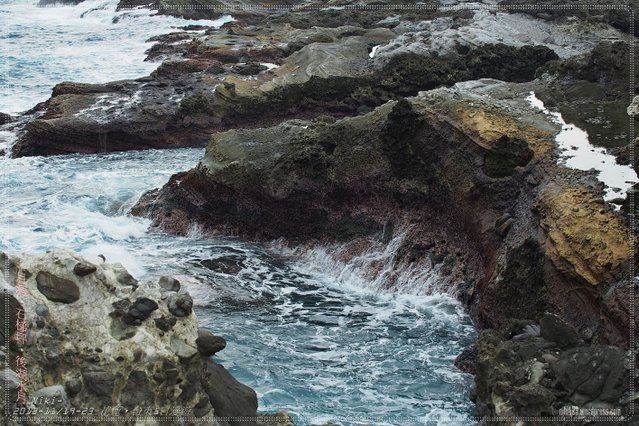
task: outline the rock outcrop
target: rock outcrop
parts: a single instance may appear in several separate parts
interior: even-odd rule
[[[205,234],[231,234],[260,241],[281,240],[296,247],[342,244],[341,261],[403,236],[393,249],[386,288],[399,287],[396,277],[406,270],[436,270],[440,287],[423,291],[450,291],[466,305],[482,335],[457,361],[461,369],[476,374],[477,414],[487,422],[496,419],[570,414],[572,408],[611,410],[613,422],[628,414],[628,360],[626,353],[637,327],[630,314],[636,301],[636,282],[629,280],[635,254],[631,232],[631,197],[626,198],[620,214],[602,200],[603,187],[594,173],[571,170],[559,164],[554,141],[559,126],[525,101],[531,90],[549,107],[558,107],[567,121],[588,130],[595,144],[613,147],[620,160],[631,164],[635,141],[628,141],[628,82],[630,46],[625,40],[632,27],[621,8],[589,13],[579,8],[519,8],[520,0],[503,1],[497,11],[485,7],[393,8],[387,0],[375,3],[385,7],[358,10],[354,1],[343,9],[325,8],[311,1],[288,8],[246,7],[254,2],[178,2],[164,0],[154,3],[160,12],[195,18],[217,18],[228,6],[237,20],[218,29],[192,28],[155,38],[148,60],[165,60],[148,78],[97,85],[62,82],[27,124],[12,152],[16,156],[208,145],[197,168],[174,175],[166,185],[143,196],[132,213],[151,218],[156,229],[185,235],[196,223]],[[229,378],[223,368],[203,359],[225,347],[224,339],[197,328],[191,320],[193,302],[176,281],[164,277],[157,287],[141,284],[119,271],[110,298],[123,294],[113,307],[110,332],[121,343],[142,338],[138,329],[149,326],[172,351],[168,356],[188,359],[180,374],[190,374],[192,362],[203,374],[184,397],[201,412],[214,407],[216,415],[235,415],[253,405],[254,394]],[[110,268],[95,262],[65,270],[27,267],[31,288],[57,307],[83,303],[83,283]],[[116,369],[104,373],[90,369],[66,385],[53,379],[42,383],[42,394],[60,394],[62,385],[73,403],[77,389],[90,388],[94,399],[130,391],[127,401],[138,401],[146,379],[141,373]],[[211,263],[211,269],[240,268],[234,258]],[[211,385],[223,381],[228,392],[213,392]],[[119,386],[108,388],[112,376]],[[121,8],[138,4],[122,1]]]
[[[477,356],[475,360],[477,416],[490,422],[490,418],[502,418],[506,424],[516,424],[515,417],[531,417],[527,423],[532,425],[543,424],[543,417],[567,424],[584,424],[592,418],[604,419],[621,424],[628,418],[629,386],[629,359],[626,352],[615,346],[595,345],[579,345],[574,339],[576,332],[557,318],[551,322],[562,325],[554,328],[548,324],[541,324],[541,336],[528,333],[509,335],[492,330],[483,332],[476,345]],[[517,334],[523,323],[513,323],[510,330]],[[540,319],[547,322],[548,313]],[[552,329],[553,333],[546,335],[546,329]]]
[[[514,321],[538,322],[550,311],[576,331],[566,341],[573,350],[564,357],[597,357],[601,361],[624,352],[608,345],[628,346],[630,325],[621,300],[629,289],[623,286],[633,254],[628,226],[602,198],[602,186],[591,173],[568,169],[558,164],[553,139],[559,128],[548,117],[535,111],[525,99],[536,83],[506,83],[495,80],[478,80],[426,92],[414,97],[386,103],[367,114],[341,119],[292,120],[269,128],[233,130],[213,135],[202,160],[195,169],[175,175],[163,188],[145,195],[133,211],[139,215],[149,214],[157,228],[184,235],[195,222],[205,232],[231,234],[262,240],[282,238],[295,245],[349,242],[352,256],[394,233],[407,232],[407,237],[395,253],[393,267],[397,272],[410,267],[437,267],[443,287],[466,303],[480,329],[502,330]],[[519,405],[504,399],[502,406],[484,399],[493,393],[479,393],[481,416],[524,415],[572,403],[585,408],[586,400],[559,398],[536,388],[530,392],[540,392],[538,403]],[[550,347],[567,350],[562,343],[544,344],[563,328],[549,320],[542,323],[540,346],[534,353]],[[502,342],[476,353],[485,363],[496,362]],[[389,273],[388,288],[394,287],[393,275]],[[554,400],[542,410],[538,406]]]
[[[206,421],[210,424],[260,424],[274,419],[257,417],[257,398],[253,390],[234,379],[226,369],[208,357],[225,347],[224,339],[198,327],[195,315],[182,304],[179,314],[170,308],[172,299],[190,299],[184,288],[129,280],[122,265],[105,263],[101,257],[83,257],[68,251],[53,251],[43,255],[2,256],[3,287],[0,324],[4,337],[1,342],[2,364],[9,377],[8,386],[11,406],[2,405],[3,416],[21,408],[15,404],[19,382],[16,365],[18,357],[26,359],[26,410],[30,410],[29,418],[41,423],[106,424],[118,419],[125,422],[137,417],[142,424],[190,424],[194,421]],[[15,327],[18,317],[25,317],[26,341],[21,343]],[[27,418],[14,415],[10,424],[24,424]],[[163,276],[162,284],[172,280]],[[10,336],[4,335],[5,330],[10,330]]]
[[[361,114],[389,101],[416,95],[419,91],[479,78],[491,78],[520,82],[534,79],[536,70],[558,58],[567,59],[589,52],[600,38],[612,40],[622,37],[617,31],[592,24],[570,23],[552,25],[531,17],[481,10],[468,14],[447,8],[421,10],[399,9],[396,21],[387,20],[389,12],[370,10],[320,11],[295,9],[278,12],[263,10],[255,20],[252,12],[238,13],[235,20],[219,29],[209,28],[203,33],[190,29],[154,38],[158,43],[149,50],[149,59],[166,61],[150,76],[135,80],[96,85],[65,82],[55,87],[43,113],[29,119],[12,151],[14,156],[63,154],[74,152],[86,153],[205,145],[211,133],[234,128],[266,126],[292,118],[305,118],[325,114],[337,117]],[[484,27],[492,27],[494,31],[487,33]]]

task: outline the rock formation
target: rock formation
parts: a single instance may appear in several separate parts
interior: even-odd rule
[[[3,413],[27,410],[40,422],[63,424],[106,424],[118,419],[124,422],[136,418],[143,424],[191,424],[195,421],[207,421],[211,424],[285,424],[287,417],[257,416],[257,398],[253,390],[234,379],[224,367],[208,357],[225,347],[224,339],[198,327],[196,318],[189,305],[182,303],[179,312],[171,308],[172,299],[191,300],[185,289],[161,285],[171,280],[164,276],[160,283],[134,281],[121,265],[106,263],[99,257],[83,257],[68,251],[53,251],[42,255],[2,256],[3,287],[0,322],[3,338],[0,343],[3,369],[3,389],[8,388],[12,405],[6,407],[4,397],[0,407]],[[26,407],[15,406],[19,382],[16,365],[18,356],[27,360]],[[20,342],[15,329],[19,312],[26,313],[26,342]],[[19,279],[24,279],[24,294],[15,286]]]
[[[521,0],[505,0],[498,11],[484,7],[380,8],[358,9],[354,1],[345,1],[343,9],[320,8],[312,0],[290,8],[244,7],[255,2],[178,2],[164,0],[154,3],[160,13],[210,19],[230,10],[236,20],[216,30],[193,27],[155,38],[147,59],[165,61],[147,78],[96,85],[64,82],[54,88],[52,98],[9,125],[24,126],[12,154],[22,156],[207,145],[206,153],[196,168],[174,175],[164,187],[144,195],[132,213],[151,218],[155,228],[183,235],[195,224],[208,234],[230,234],[261,241],[280,239],[296,247],[342,244],[345,260],[376,244],[384,244],[400,233],[405,236],[393,255],[393,271],[435,269],[441,286],[426,291],[450,291],[466,305],[482,335],[458,360],[459,367],[476,375],[475,397],[479,417],[555,416],[570,413],[571,407],[626,411],[634,396],[628,393],[630,331],[638,329],[631,316],[637,293],[630,275],[636,253],[632,237],[632,195],[626,198],[619,213],[602,199],[602,186],[595,173],[572,170],[558,164],[554,140],[559,126],[525,101],[530,91],[590,133],[595,143],[609,145],[620,160],[630,165],[635,141],[628,140],[629,34],[633,26],[622,6],[590,13],[582,8],[521,9]],[[29,288],[50,304],[83,304],[84,281],[95,283],[118,306],[106,305],[95,312],[113,313],[107,334],[117,341],[97,359],[116,352],[116,346],[148,336],[138,330],[149,328],[160,336],[154,345],[170,359],[188,358],[178,375],[207,371],[184,396],[192,407],[237,413],[240,409],[211,387],[225,371],[204,357],[224,348],[225,340],[197,328],[192,318],[190,297],[171,278],[162,279],[159,286],[113,281],[107,273],[118,268],[101,264],[45,268],[33,258],[13,262],[30,272]],[[107,372],[119,380],[114,398],[155,378],[117,367]],[[242,410],[252,406],[250,393],[229,378],[229,390],[238,392]],[[106,381],[88,371],[92,402]],[[65,385],[48,369],[43,386]],[[400,285],[391,275],[385,286],[392,290]],[[137,5],[138,1],[122,1],[121,8]],[[98,285],[111,282],[113,292]]]
[[[526,352],[520,363],[548,353],[566,360],[592,357],[607,365],[623,356],[623,351],[608,345],[629,346],[630,317],[625,315],[630,289],[624,283],[633,254],[628,226],[602,198],[602,187],[592,174],[560,167],[552,143],[558,127],[542,114],[534,111],[524,98],[536,83],[505,83],[493,79],[459,83],[452,88],[422,92],[417,96],[387,103],[366,114],[342,119],[293,120],[268,128],[233,130],[213,135],[203,159],[195,169],[176,175],[161,189],[145,195],[133,211],[138,214],[150,213],[156,227],[183,235],[195,222],[207,233],[237,234],[250,239],[269,240],[283,237],[293,245],[350,243],[353,256],[384,237],[384,229],[409,232],[393,261],[398,272],[413,265],[434,266],[440,271],[442,286],[466,303],[478,326],[501,333],[515,321],[538,321],[550,312],[559,316],[579,337],[565,355],[563,345],[546,339],[548,326],[543,327],[534,352]],[[478,392],[478,415],[485,416],[525,415],[540,408],[494,399],[494,392]],[[481,373],[492,369],[502,345],[524,345],[523,341],[483,344],[490,334],[479,338],[477,364],[477,381],[487,380]],[[545,409],[573,404],[583,406],[599,397],[593,393],[591,399],[558,398],[554,389],[537,403],[552,401]],[[627,401],[623,386],[605,399],[604,408]],[[555,387],[554,376],[543,375],[553,368],[544,364],[539,372],[546,386]],[[501,389],[505,399],[519,380]],[[565,361],[562,368],[569,369],[572,361]],[[521,369],[517,363],[506,368]]]

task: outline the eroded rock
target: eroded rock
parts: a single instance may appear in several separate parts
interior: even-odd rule
[[[203,355],[207,356],[211,356],[218,352],[222,351],[226,346],[226,341],[223,337],[214,335],[209,331],[203,328],[198,328],[198,337],[196,340],[197,347],[199,352]]]
[[[29,406],[64,408],[83,406],[102,410],[117,404],[127,409],[116,414],[127,417],[139,409],[152,408],[161,412],[175,406],[177,394],[181,405],[189,411],[185,415],[201,416],[212,411],[212,401],[228,400],[233,409],[226,411],[246,416],[256,416],[255,395],[251,389],[240,384],[228,374],[208,375],[204,371],[218,368],[203,356],[198,356],[198,330],[190,296],[181,288],[176,306],[185,315],[177,316],[170,313],[167,300],[162,298],[165,290],[154,282],[140,283],[136,286],[122,285],[122,278],[129,274],[120,264],[98,263],[93,273],[81,276],[74,273],[74,266],[90,261],[74,253],[66,251],[52,251],[42,255],[26,255],[8,258],[9,263],[32,272],[25,280],[27,294],[21,297],[31,338],[21,353],[27,360],[29,379],[26,383]],[[8,369],[9,382],[4,387],[14,396],[18,383],[15,371]],[[18,348],[14,344],[9,348],[2,348],[14,366]],[[70,300],[68,293],[77,295],[72,307],[57,300]],[[200,346],[212,349],[214,341],[207,339],[208,345]],[[0,276],[1,285],[10,285],[4,282],[4,274]],[[217,380],[213,385],[206,381],[210,378]],[[77,294],[73,290],[80,287],[83,291]],[[38,321],[44,321],[43,326],[37,326]]]

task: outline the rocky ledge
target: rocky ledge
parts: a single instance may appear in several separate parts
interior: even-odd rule
[[[589,132],[593,142],[611,146],[620,160],[630,164],[635,141],[628,140],[629,22],[622,9],[585,12],[579,8],[522,10],[520,1],[508,0],[499,8],[476,4],[455,8],[455,1],[425,10],[398,7],[361,10],[354,8],[316,10],[312,1],[288,10],[232,9],[235,20],[219,29],[194,27],[156,38],[148,60],[165,60],[150,77],[101,85],[62,83],[55,88],[51,99],[31,112],[12,153],[17,156],[204,145],[207,152],[196,168],[174,175],[164,187],[144,195],[132,213],[151,218],[156,229],[185,235],[195,224],[207,234],[232,234],[260,241],[278,240],[301,249],[315,245],[338,247],[339,262],[380,247],[393,251],[390,265],[370,265],[372,276],[385,269],[388,289],[402,288],[401,275],[407,271],[434,271],[438,287],[426,286],[420,291],[450,291],[466,305],[481,333],[478,343],[463,353],[456,363],[475,375],[476,414],[487,422],[572,413],[572,407],[611,410],[605,419],[620,422],[637,396],[629,394],[631,329],[638,330],[631,316],[637,293],[629,275],[636,255],[632,237],[632,190],[620,209],[603,201],[603,188],[595,172],[574,171],[559,164],[555,140],[561,126],[526,101],[531,92],[570,121]],[[171,0],[161,0],[164,12],[195,18],[216,18],[222,9],[179,7]]]
[[[413,10],[400,7],[396,10],[306,10],[302,8],[275,12],[267,10],[257,14],[235,9],[230,10],[236,19],[219,29],[194,26],[167,35],[151,38],[157,43],[148,50],[148,60],[165,61],[149,77],[104,84],[61,83],[53,89],[52,97],[15,124],[21,129],[18,141],[13,148],[13,156],[64,154],[74,152],[87,153],[152,148],[164,148],[206,145],[210,133],[235,128],[266,126],[292,118],[305,118],[326,114],[338,117],[361,114],[389,101],[460,81],[487,78],[518,82],[532,80],[537,70],[551,60],[566,59],[589,52],[598,41],[623,39],[623,34],[598,22],[570,21],[552,24],[532,17],[482,9],[458,10],[443,5],[438,9]]]
[[[0,256],[3,289],[0,307],[0,323],[3,391],[8,389],[11,405],[7,406],[4,397],[0,406],[4,414],[14,415],[10,424],[104,424],[133,421],[137,424],[193,424],[204,421],[214,425],[242,424],[289,425],[287,416],[257,416],[257,396],[252,389],[239,382],[221,365],[213,361],[209,356],[225,348],[224,339],[198,327],[190,296],[175,278],[163,277],[157,282],[138,282],[119,264],[106,263],[102,257],[88,257],[65,251],[53,251],[42,255]],[[15,405],[20,383],[16,368],[18,356],[26,360],[27,378],[25,382],[26,406]],[[17,319],[24,314],[26,341],[22,343],[16,330]]]
[[[230,234],[265,241],[282,238],[294,246],[340,245],[348,248],[339,252],[341,262],[402,235],[400,244],[395,244],[387,287],[397,287],[396,278],[410,268],[437,270],[439,286],[425,291],[449,291],[465,303],[480,329],[495,330],[481,335],[476,370],[478,416],[527,416],[536,409],[510,401],[511,390],[526,383],[503,381],[497,373],[486,377],[507,347],[533,344],[523,340],[496,340],[510,332],[514,320],[537,324],[550,313],[558,316],[578,337],[565,355],[554,340],[534,340],[534,350],[526,346],[509,367],[514,372],[550,352],[570,369],[592,354],[598,364],[616,363],[629,344],[631,289],[626,281],[633,256],[628,222],[602,199],[603,187],[594,174],[570,169],[558,164],[554,138],[559,126],[525,100],[539,82],[513,83],[484,79],[420,93],[414,97],[391,101],[363,115],[339,119],[292,120],[269,128],[233,130],[213,135],[202,160],[195,169],[175,175],[165,186],[142,197],[133,213],[150,217],[157,228],[184,235],[196,223],[204,232]],[[557,390],[567,384],[544,374],[553,370],[544,364],[532,393],[549,386],[546,396],[564,392],[547,407],[559,409],[570,404],[587,408],[599,395]],[[603,406],[627,407],[628,396],[623,387],[605,397]],[[596,369],[579,372],[604,386],[608,372]]]

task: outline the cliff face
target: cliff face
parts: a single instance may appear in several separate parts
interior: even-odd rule
[[[466,303],[480,328],[495,329],[498,337],[482,336],[475,350],[478,376],[478,415],[522,415],[536,408],[508,402],[508,395],[520,382],[503,385],[498,374],[489,373],[506,346],[532,345],[538,349],[525,350],[506,368],[514,371],[544,354],[540,350],[550,348],[560,364],[548,361],[539,371],[542,388],[558,386],[563,392],[545,391],[542,401],[549,409],[596,400],[566,397],[567,385],[548,373],[556,368],[572,370],[580,356],[563,353],[562,336],[536,343],[526,340],[509,341],[527,325],[538,324],[551,312],[559,316],[564,332],[577,336],[569,348],[608,364],[624,353],[608,345],[628,346],[629,317],[619,314],[629,309],[630,287],[624,283],[633,254],[628,225],[601,199],[601,186],[592,174],[560,167],[553,147],[557,126],[532,108],[525,99],[535,83],[513,84],[490,79],[457,84],[453,88],[421,92],[418,96],[390,102],[365,115],[337,120],[289,121],[270,128],[234,130],[213,135],[203,159],[195,169],[174,176],[163,188],[143,196],[133,213],[149,216],[157,228],[180,234],[188,232],[194,222],[208,233],[234,233],[246,238],[265,240],[283,238],[296,245],[351,241],[351,255],[400,231],[408,234],[393,259],[397,272],[427,259],[440,270],[442,286]],[[613,396],[618,404],[625,388],[617,383]],[[552,326],[542,324],[542,337],[552,333]]]
[[[151,425],[169,421],[173,424],[187,424],[206,420],[213,424],[226,425],[229,418],[246,418],[241,424],[255,424],[268,419],[257,417],[257,398],[253,390],[235,380],[224,367],[215,363],[209,356],[225,347],[224,340],[197,326],[190,296],[175,279],[164,277],[159,283],[138,282],[119,264],[108,264],[101,257],[83,258],[71,252],[55,251],[43,255],[14,257],[2,256],[3,287],[1,330],[9,330],[10,347],[2,347],[3,367],[9,379],[3,383],[9,390],[11,406],[1,405],[3,413],[26,414],[14,411],[19,389],[19,357],[26,361],[27,380],[23,380],[26,394],[26,407],[39,422],[45,420],[62,424],[105,424],[115,421],[129,421],[135,417],[139,423]],[[24,317],[26,341],[21,342],[16,327],[18,317]],[[13,424],[24,424],[12,419]]]
[[[210,234],[232,234],[263,241],[281,239],[294,246],[342,244],[341,261],[402,234],[404,240],[395,247],[387,287],[396,290],[399,271],[433,268],[439,275],[440,288],[424,290],[450,291],[467,306],[482,334],[478,342],[458,359],[458,366],[476,374],[477,415],[485,417],[550,416],[569,406],[628,410],[628,361],[624,350],[629,347],[632,309],[637,295],[629,276],[634,254],[629,224],[630,196],[619,213],[602,200],[602,187],[594,173],[577,171],[558,165],[554,139],[560,127],[525,101],[532,90],[549,106],[559,107],[567,121],[586,129],[598,144],[612,144],[621,161],[631,163],[633,141],[614,142],[627,128],[629,44],[623,41],[632,27],[618,9],[593,13],[556,7],[545,10],[469,10],[397,8],[392,15],[385,8],[328,10],[299,7],[294,10],[233,10],[236,21],[198,35],[188,28],[156,39],[148,59],[165,61],[149,78],[98,85],[61,83],[25,126],[13,152],[15,156],[207,145],[206,154],[196,168],[175,175],[163,188],[144,195],[132,213],[152,218],[155,228],[183,235],[195,224]],[[210,8],[170,8],[176,3],[162,0],[163,12],[197,18],[217,16],[225,2],[214,2]]]

